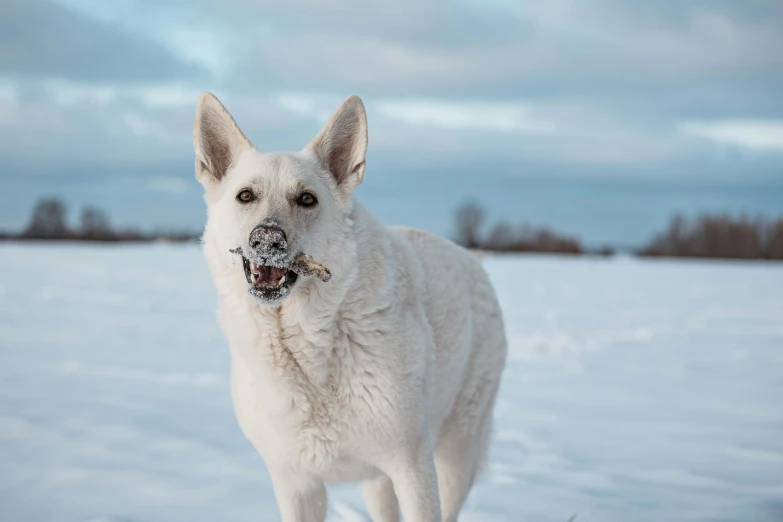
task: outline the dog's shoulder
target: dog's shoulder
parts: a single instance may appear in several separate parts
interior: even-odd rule
[[[485,301],[493,301],[494,291],[480,258],[470,251],[443,237],[423,231],[406,227],[393,227],[392,232],[403,238],[411,247],[421,268],[423,276],[422,295],[431,323],[436,330],[441,326],[447,329],[447,325],[437,325],[434,317],[465,318],[466,309],[477,306],[476,298],[480,300],[479,306]]]
[[[417,256],[427,269],[447,270],[451,269],[472,271],[476,270],[483,271],[479,256],[448,239],[422,230],[403,226],[389,227],[393,233],[405,239],[412,247]]]

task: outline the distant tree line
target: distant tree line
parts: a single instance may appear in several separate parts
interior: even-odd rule
[[[681,215],[675,215],[664,232],[656,235],[641,248],[632,252],[640,256],[783,260],[783,219],[771,220],[762,218],[750,219],[744,216],[734,217],[727,214],[708,215],[689,220]],[[566,254],[588,254],[613,255],[614,249],[609,246],[591,250],[584,247],[578,238],[560,233],[547,228],[537,228],[523,224],[513,225],[505,221],[500,221],[489,227],[485,226],[486,216],[482,207],[473,202],[468,202],[458,208],[455,218],[455,241],[468,248],[494,252],[532,252]]]
[[[77,227],[69,226],[67,205],[58,198],[43,198],[36,203],[31,216],[24,230],[18,234],[0,234],[0,239],[61,240],[99,241],[106,242],[149,241],[161,240],[179,242],[197,240],[199,235],[191,231],[177,231],[169,230],[163,231],[145,232],[132,228],[116,228],[112,226],[109,217],[103,210],[90,206],[84,207],[81,211]]]
[[[484,232],[485,216],[484,210],[477,204],[470,201],[459,208],[456,215],[456,241],[467,248],[495,252],[532,252],[570,254],[583,254],[585,250],[577,238],[563,235],[544,227],[538,228],[523,224],[515,225],[505,221],[499,221]]]
[[[699,258],[763,259],[783,260],[783,219],[771,220],[762,218],[750,219],[745,216],[735,217],[725,214],[719,215],[706,215],[690,220],[680,215],[675,215],[670,221],[667,229],[653,238],[638,254],[644,256],[688,257]]]
[[[675,215],[670,221],[666,230],[656,235],[640,249],[633,252],[637,255],[648,257],[676,257],[783,260],[783,218],[772,220],[759,217],[752,219],[745,216],[734,217],[728,214],[698,216],[690,220],[681,215]],[[534,227],[524,224],[515,224],[502,220],[487,227],[486,215],[482,207],[474,202],[467,202],[457,210],[455,224],[456,241],[467,248],[495,252],[534,252],[576,255],[581,254],[613,255],[614,251],[611,247],[588,249],[576,237],[560,233],[545,227]],[[88,206],[82,208],[76,227],[69,226],[67,205],[57,198],[44,198],[38,201],[26,226],[20,233],[0,233],[0,239],[70,240],[114,242],[133,241],[166,241],[181,242],[198,240],[200,233],[193,231],[163,230],[144,232],[134,228],[114,228],[107,214],[99,208]]]

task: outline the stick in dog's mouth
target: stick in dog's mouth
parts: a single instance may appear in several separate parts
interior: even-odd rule
[[[295,257],[290,268],[293,272],[306,277],[313,277],[325,282],[329,281],[331,277],[331,272],[324,266],[314,260],[311,256],[302,253]]]
[[[288,269],[297,274],[306,277],[312,277],[324,282],[328,282],[331,278],[331,273],[329,269],[317,262],[310,256],[301,252],[293,260]],[[241,247],[235,248],[228,251],[232,253],[244,256]]]

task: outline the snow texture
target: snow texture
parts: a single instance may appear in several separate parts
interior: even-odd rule
[[[566,522],[575,513],[577,522],[634,521],[781,521],[783,512],[783,265],[755,263],[608,260],[527,256],[484,259],[506,315],[510,355],[496,413],[496,426],[488,467],[468,499],[462,522]],[[240,432],[233,415],[227,383],[228,349],[216,322],[214,291],[198,246],[104,246],[0,244],[0,520],[12,522],[230,522],[279,520],[269,479],[262,461]],[[368,521],[357,486],[330,487],[330,522]]]
[[[263,227],[259,227],[253,230],[250,235],[250,240],[254,243],[251,247],[243,250],[244,256],[247,259],[258,265],[270,266],[278,268],[288,268],[291,263],[291,259],[287,250],[288,244],[284,236],[280,233],[273,232],[280,227],[275,223],[268,223]],[[270,229],[265,229],[265,227],[274,227]]]

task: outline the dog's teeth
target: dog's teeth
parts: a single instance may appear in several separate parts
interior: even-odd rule
[[[286,278],[285,273],[280,279],[278,282],[278,286],[279,286],[285,283]]]

